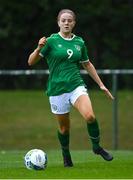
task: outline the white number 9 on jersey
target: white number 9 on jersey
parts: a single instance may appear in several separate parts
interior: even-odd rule
[[[72,57],[73,53],[74,52],[70,49],[67,50],[68,58],[69,59]]]

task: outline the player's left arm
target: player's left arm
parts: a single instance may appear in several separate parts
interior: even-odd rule
[[[83,62],[82,65],[84,68],[89,74],[93,80],[97,83],[102,91],[104,91],[104,92],[109,98],[113,100],[114,98],[110,92],[105,86],[97,73],[97,72],[93,64],[89,61],[87,62]]]

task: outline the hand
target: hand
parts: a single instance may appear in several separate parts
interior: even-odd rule
[[[103,92],[104,91],[105,94],[112,100],[114,100],[114,98],[110,92],[105,86],[101,86],[100,88]]]
[[[39,41],[38,43],[38,47],[36,48],[40,49],[45,45],[47,40],[46,41],[46,37],[42,37]]]

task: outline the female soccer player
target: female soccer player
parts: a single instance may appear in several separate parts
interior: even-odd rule
[[[80,72],[79,63],[81,63],[84,68],[99,86],[102,91],[111,99],[113,99],[113,97],[109,91],[105,86],[98,75],[95,68],[91,62],[88,57],[87,50],[84,42],[82,38],[72,33],[72,31],[75,25],[76,21],[75,13],[68,9],[64,9],[59,12],[57,20],[58,25],[60,29],[58,33],[52,34],[49,38],[43,37],[39,40],[37,48],[31,53],[28,60],[28,64],[31,66],[44,57],[47,61],[49,68],[49,72],[50,72],[48,81],[47,94],[48,94],[51,107],[51,110],[55,115],[59,123],[58,138],[61,145],[62,153],[63,157],[64,167],[69,167],[73,166],[73,164],[69,148],[69,143],[70,121],[69,117],[70,109],[71,105],[75,107],[81,114],[86,121],[88,134],[91,140],[92,144],[92,148],[94,153],[102,156],[105,160],[110,161],[113,159],[112,155],[103,149],[100,145],[100,135],[98,123],[95,116],[90,99],[88,95],[85,83],[81,77]]]

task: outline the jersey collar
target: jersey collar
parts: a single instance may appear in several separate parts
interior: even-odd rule
[[[60,32],[57,33],[65,40],[71,41],[73,38],[74,40],[75,34],[73,34],[72,38],[64,38],[61,34]]]

